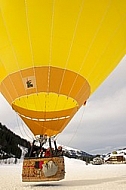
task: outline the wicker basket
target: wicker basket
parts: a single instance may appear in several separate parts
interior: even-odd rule
[[[64,161],[64,157],[54,157],[50,158],[25,158],[23,163],[22,176],[22,181],[25,182],[33,182],[50,181],[56,181],[64,179],[65,175],[65,168]]]

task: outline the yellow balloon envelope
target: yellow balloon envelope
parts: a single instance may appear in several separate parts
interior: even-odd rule
[[[13,108],[19,115],[32,131],[34,135],[41,134],[46,134],[50,136],[56,135],[62,131],[80,107],[86,102],[89,97],[105,79],[116,66],[126,53],[126,0],[111,0],[63,0],[0,0],[0,89],[2,94]]]

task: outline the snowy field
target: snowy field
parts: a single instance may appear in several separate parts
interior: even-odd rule
[[[22,164],[12,165],[1,165],[0,168],[0,190],[82,190],[80,189],[87,190],[126,190],[126,164],[108,165],[85,165],[85,162],[73,159],[71,159],[65,158],[66,171],[66,175],[64,180],[56,182],[48,182],[36,183],[32,182],[28,183],[24,182],[21,181]]]

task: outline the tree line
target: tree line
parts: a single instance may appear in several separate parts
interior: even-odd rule
[[[14,157],[20,159],[22,154],[22,151],[20,147],[22,147],[29,148],[30,146],[30,142],[29,142],[25,139],[22,138],[14,133],[4,125],[3,126],[0,122],[0,159],[8,159],[6,158]]]

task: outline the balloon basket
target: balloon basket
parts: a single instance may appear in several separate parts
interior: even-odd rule
[[[23,162],[22,175],[22,182],[30,182],[53,181],[58,181],[64,179],[65,175],[65,170],[64,157],[60,156],[62,157],[43,158],[25,158]]]

